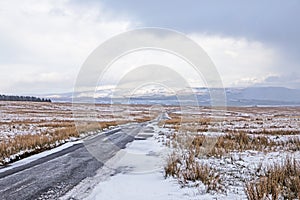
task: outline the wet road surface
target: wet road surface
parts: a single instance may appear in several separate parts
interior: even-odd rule
[[[112,157],[121,149],[125,148],[128,143],[133,141],[136,135],[145,127],[146,123],[134,124],[124,126],[121,128],[110,131],[85,140],[83,143],[76,144],[61,151],[57,152],[24,165],[0,173],[0,199],[7,200],[57,199],[73,188],[75,186],[82,180],[95,175],[97,170],[103,166],[106,161]]]

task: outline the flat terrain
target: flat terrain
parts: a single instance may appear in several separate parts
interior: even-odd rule
[[[187,194],[186,199],[196,199],[200,197],[207,199],[255,199],[260,196],[249,196],[249,191],[256,190],[259,184],[269,184],[264,182],[272,171],[272,166],[278,164],[283,167],[289,162],[295,161],[295,168],[293,174],[298,173],[298,163],[300,159],[300,107],[231,107],[227,108],[191,107],[153,106],[133,105],[101,105],[53,103],[9,102],[0,102],[0,165],[0,196],[6,199],[56,199],[69,193],[79,196],[82,190],[75,189],[88,178],[96,177],[105,164],[109,160],[135,140],[139,151],[150,151],[143,153],[145,163],[153,155],[156,159],[155,163],[162,163],[156,169],[154,184],[160,185],[158,177],[164,177],[177,182],[178,188],[190,188],[178,190]],[[52,153],[42,155],[32,161],[18,164],[17,160],[51,149],[58,149],[63,145],[72,144]],[[279,182],[270,186],[270,194],[268,188],[261,192],[263,196],[269,195],[271,199],[274,191],[284,187]],[[285,185],[286,190],[278,190],[278,195],[284,198],[287,190],[296,200],[298,190]],[[155,142],[161,145],[161,151],[149,150],[144,145],[156,146]],[[132,160],[122,165],[126,170],[121,173],[126,173],[131,162],[140,165],[137,161]],[[154,127],[150,135],[143,129],[150,125]],[[173,190],[177,189],[165,182],[165,187]],[[96,189],[92,191],[100,196],[105,194]],[[149,143],[140,142],[153,135]],[[149,124],[152,119],[157,119],[155,124]],[[182,195],[178,194],[175,199],[183,199]],[[84,192],[91,191],[89,184]],[[292,177],[291,181],[298,181],[297,177]],[[143,177],[154,178],[150,174]],[[165,191],[166,196],[173,196]],[[134,181],[132,185],[140,183]],[[145,187],[152,187],[147,183]]]
[[[97,132],[122,124],[137,122],[142,122],[150,120],[158,112],[150,106],[136,106],[116,105],[112,106],[108,105],[70,104],[66,103],[44,103],[22,102],[0,102],[0,164],[4,165],[8,163],[30,155],[58,146],[67,142],[80,139],[90,135],[97,134]]]

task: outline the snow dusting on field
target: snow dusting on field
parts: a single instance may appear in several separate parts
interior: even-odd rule
[[[135,138],[133,142],[128,144],[126,149],[121,150],[100,169],[95,176],[86,178],[60,199],[84,199],[88,200],[99,199],[115,200],[120,199],[156,199],[160,200],[205,199],[247,199],[245,188],[246,183],[258,180],[273,163],[282,163],[288,157],[300,162],[300,107],[266,107],[262,108],[254,107],[219,109],[214,110],[208,107],[192,108],[182,110],[178,107],[170,106],[163,109],[159,107],[119,105],[113,107],[102,105],[91,106],[82,104],[76,105],[77,118],[74,118],[72,104],[57,103],[53,104],[45,103],[0,102],[0,140],[4,146],[6,141],[11,141],[21,135],[49,135],[58,128],[74,127],[74,121],[88,121],[84,113],[88,110],[96,109],[94,122],[103,123],[118,121],[115,125],[152,120]],[[221,138],[225,141],[222,145],[226,144],[225,140],[234,141],[231,135],[247,138],[246,143],[231,147],[218,155],[214,154],[207,156],[198,156],[195,161],[204,164],[214,169],[222,181],[220,183],[220,190],[207,190],[208,186],[200,181],[188,181],[183,184],[180,178],[166,176],[165,169],[168,157],[175,151],[179,152],[178,147],[181,143],[177,141],[181,133],[195,137],[214,137]],[[15,163],[9,168],[0,169],[2,171],[25,164],[46,155],[59,151],[59,147],[49,151],[29,157]],[[70,137],[52,144],[55,147],[67,143],[62,149],[88,135],[99,134],[99,131],[93,131],[81,137]],[[25,149],[9,157],[1,156],[8,161],[31,151],[33,149]],[[178,154],[184,156],[189,149],[180,149],[184,154]],[[153,116],[159,116],[155,121]],[[249,141],[254,143],[248,146]]]
[[[259,151],[255,150],[233,151],[219,157],[212,156],[199,158],[198,161],[207,164],[215,169],[222,176],[222,185],[224,190],[207,192],[205,185],[198,181],[196,188],[193,183],[183,186],[173,177],[165,178],[164,169],[168,155],[172,152],[173,148],[168,143],[170,136],[176,132],[176,128],[170,124],[159,124],[153,122],[148,128],[153,136],[144,138],[145,140],[138,139],[128,145],[126,149],[119,152],[117,156],[110,160],[102,170],[93,178],[83,182],[77,187],[76,187],[63,198],[88,199],[86,200],[109,199],[113,200],[124,199],[159,199],[164,200],[168,199],[173,200],[192,199],[247,199],[245,191],[245,183],[262,174],[271,164],[283,162],[288,157],[300,160],[300,150],[289,150],[286,148],[275,148],[271,150],[265,150]],[[199,135],[223,137],[227,132],[235,130],[241,130],[247,132],[250,137],[264,136],[273,141],[287,141],[291,138],[299,138],[299,114],[297,110],[281,108],[264,109],[254,108],[256,109],[241,108],[228,111],[225,113],[226,117],[220,132],[198,132]],[[200,112],[195,112],[191,115],[206,117],[205,109]],[[177,114],[181,113],[177,111],[169,114],[174,117],[174,113]],[[187,124],[191,122],[187,120]]]

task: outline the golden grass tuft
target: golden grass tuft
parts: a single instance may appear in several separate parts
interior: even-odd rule
[[[219,173],[215,169],[211,167],[207,164],[202,163],[197,160],[195,156],[194,151],[185,152],[177,153],[174,152],[168,157],[166,165],[164,168],[165,174],[165,178],[170,176],[178,179],[178,182],[183,186],[187,185],[192,186],[188,183],[195,183],[196,188],[200,183],[196,181],[201,181],[206,187],[206,192],[215,191],[223,191],[222,180]]]
[[[261,176],[258,180],[246,183],[245,191],[247,196],[248,200],[257,200],[268,199],[272,200],[283,199],[300,199],[300,163],[294,159],[288,157],[281,163],[275,163],[269,167],[266,171],[265,175]]]

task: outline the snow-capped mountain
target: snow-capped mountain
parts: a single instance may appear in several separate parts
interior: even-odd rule
[[[82,102],[86,99],[92,99],[99,103],[109,103],[113,102],[120,103],[147,104],[172,104],[170,105],[178,104],[179,99],[195,95],[200,105],[210,105],[210,89],[206,88],[200,88],[182,89],[175,91],[173,91],[159,87],[146,87],[133,91],[117,89],[101,89],[101,90],[72,93],[41,95],[39,95],[46,98],[50,98],[54,101],[60,101],[71,102],[72,100]],[[300,89],[292,89],[281,87],[251,87],[247,88],[232,88],[218,89],[225,91],[228,106],[243,106],[266,105],[276,105],[280,106],[287,105],[300,105]]]

